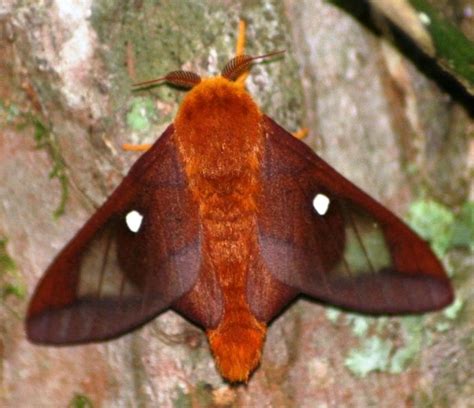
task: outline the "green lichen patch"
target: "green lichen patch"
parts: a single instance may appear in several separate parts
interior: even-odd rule
[[[65,164],[61,154],[59,146],[54,135],[48,127],[39,119],[34,116],[29,116],[29,122],[34,126],[34,139],[36,143],[36,147],[39,149],[46,149],[50,155],[53,165],[53,166],[49,174],[50,179],[56,179],[59,181],[61,188],[61,195],[59,204],[53,213],[53,217],[57,218],[64,214],[65,208],[69,193],[69,184],[66,172]]]
[[[90,398],[83,394],[77,393],[73,397],[68,405],[68,408],[94,408],[94,406]]]
[[[20,299],[24,299],[26,295],[26,287],[22,281],[17,269],[16,264],[7,251],[7,244],[8,240],[5,238],[0,238],[0,299],[3,301],[12,296]]]
[[[354,335],[358,337],[364,337],[368,332],[371,326],[377,319],[370,317],[353,313],[348,313],[346,316],[346,320],[350,327]]]
[[[409,317],[401,319],[401,325],[403,329],[404,347],[396,348],[391,340],[382,338],[378,336],[372,336],[364,339],[359,347],[350,350],[345,360],[346,367],[355,375],[360,377],[364,377],[370,373],[376,371],[397,374],[403,372],[410,364],[419,353],[424,343],[424,335],[422,321],[422,317]]]
[[[464,300],[459,297],[457,297],[453,303],[443,311],[443,316],[450,320],[456,320],[458,317],[464,306],[465,302]]]
[[[59,218],[64,212],[69,194],[69,182],[66,173],[66,166],[62,157],[59,145],[55,136],[49,127],[40,119],[35,115],[29,112],[24,113],[22,112],[10,123],[16,126],[18,130],[22,130],[26,128],[33,127],[33,138],[36,144],[36,148],[46,150],[51,159],[52,167],[49,173],[49,179],[58,179],[61,189],[61,196],[58,205],[53,213],[53,218]]]
[[[131,130],[140,132],[149,130],[155,117],[154,105],[152,100],[148,98],[142,98],[140,97],[133,100],[129,111],[127,114],[126,121],[128,126]]]
[[[353,332],[357,337],[362,337],[366,335],[369,329],[371,322],[372,319],[370,318],[365,317],[356,315],[352,315],[352,322],[351,324]]]
[[[453,303],[448,307],[444,309],[441,315],[441,319],[436,323],[435,327],[436,331],[440,332],[444,332],[450,329],[453,325],[460,317],[465,307],[465,301],[458,293]]]
[[[455,247],[469,247],[474,252],[474,202],[470,201],[465,203],[462,208],[459,214],[456,218],[452,227],[452,234],[451,245]]]
[[[411,227],[422,237],[432,243],[433,249],[438,256],[442,257],[450,247],[452,236],[452,228],[454,221],[454,214],[448,208],[441,204],[431,200],[421,200],[413,202],[408,213],[408,220]]]
[[[431,242],[433,249],[438,256],[442,257],[451,249],[455,247],[463,247],[474,248],[474,202],[466,202],[457,216],[447,207],[433,200],[418,200],[411,204],[408,214],[408,221],[412,228],[421,236],[425,239]]]
[[[326,307],[325,310],[326,317],[331,323],[336,324],[338,320],[342,313],[340,310],[333,307]]]
[[[363,341],[360,347],[352,349],[345,360],[346,367],[355,375],[360,377],[364,377],[369,373],[375,371],[385,371],[389,365],[390,357],[393,347],[392,343],[377,336],[372,336]]]
[[[326,307],[326,316],[329,321],[334,324],[340,322],[341,325],[348,326],[354,335],[360,338],[364,337],[370,332],[377,331],[375,332],[382,333],[385,329],[387,319],[383,317],[376,317],[355,313],[343,312],[336,308],[332,307]]]
[[[16,265],[14,261],[10,256],[7,251],[7,248],[6,248],[8,240],[5,238],[0,238],[0,276],[13,271],[16,270]]]
[[[423,321],[424,320],[422,316],[408,316],[400,319],[404,341],[404,346],[399,348],[391,356],[390,363],[387,371],[394,374],[398,374],[403,372],[420,352],[425,340]]]
[[[369,373],[375,371],[398,374],[406,370],[419,354],[429,338],[429,333],[423,324],[424,316],[410,316],[397,319],[367,317],[362,315],[341,313],[345,318],[345,322],[356,336],[360,338],[361,342],[359,346],[350,350],[345,360],[346,367],[357,376],[364,377]],[[403,346],[396,346],[393,340],[387,337],[387,333],[396,321],[400,326],[400,333],[403,340]]]

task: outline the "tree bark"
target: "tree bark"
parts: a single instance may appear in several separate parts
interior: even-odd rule
[[[104,344],[58,348],[34,346],[25,339],[23,321],[29,294],[54,256],[113,190],[138,155],[120,150],[121,143],[153,142],[172,121],[183,93],[165,86],[133,92],[130,84],[182,68],[213,76],[233,54],[239,17],[247,21],[247,54],[254,55],[285,49],[285,59],[254,66],[246,85],[262,110],[291,132],[305,126],[311,130],[305,141],[337,170],[403,217],[414,200],[435,200],[455,218],[465,203],[474,197],[472,178],[474,155],[472,99],[459,83],[437,75],[415,47],[404,47],[399,37],[388,41],[379,17],[374,19],[368,3],[342,2],[275,0],[198,0],[61,1],[17,2],[5,0],[0,11],[0,199],[1,373],[0,400],[3,407],[36,406],[153,407],[212,406],[333,407],[468,406],[474,385],[473,334],[474,277],[472,248],[446,249],[442,259],[452,272],[459,300],[457,309],[413,318],[371,318],[344,313],[300,298],[270,325],[261,365],[246,386],[228,387],[217,373],[203,332],[173,312],[166,312],[138,331]],[[465,17],[458,20],[459,30],[473,31],[474,19]]]

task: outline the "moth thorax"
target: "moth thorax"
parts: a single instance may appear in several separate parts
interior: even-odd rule
[[[248,93],[241,86],[219,77],[204,80],[187,94],[180,107],[174,124],[176,137],[180,151],[185,162],[193,161],[192,168],[213,169],[218,173],[225,173],[226,168],[235,170],[249,165],[248,161],[255,161],[255,151],[260,149],[263,139],[261,125],[262,116],[257,106]]]

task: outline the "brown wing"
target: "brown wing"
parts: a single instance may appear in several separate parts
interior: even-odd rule
[[[196,281],[200,264],[200,232],[196,205],[190,195],[173,138],[173,129],[171,125],[152,148],[139,159],[119,186],[105,203],[56,257],[37,287],[29,306],[26,323],[27,335],[31,341],[39,343],[64,344],[89,342],[111,338],[127,332],[151,319],[190,289]]]
[[[440,263],[433,254],[428,245],[393,214],[343,177],[316,155],[311,149],[288,133],[269,118],[264,118],[264,127],[266,135],[262,170],[263,184],[258,225],[261,255],[267,268],[276,279],[302,293],[323,301],[358,311],[373,313],[398,313],[427,311],[440,308],[450,303],[453,297],[451,285]],[[327,204],[316,210],[312,201],[317,197]]]

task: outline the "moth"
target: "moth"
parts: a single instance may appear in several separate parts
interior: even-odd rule
[[[240,55],[230,60],[219,76],[202,79],[193,72],[174,71],[161,80],[189,89],[174,121],[148,151],[141,156],[115,191],[57,256],[39,283],[29,305],[26,321],[27,337],[34,343],[57,345],[76,344],[108,340],[129,332],[151,320],[164,310],[171,309],[205,329],[219,372],[230,382],[246,381],[259,363],[268,324],[300,293],[322,302],[359,312],[374,314],[418,313],[439,309],[453,301],[453,290],[443,268],[426,243],[391,212],[338,173],[302,142],[294,137],[263,113],[237,78],[259,57]]]

